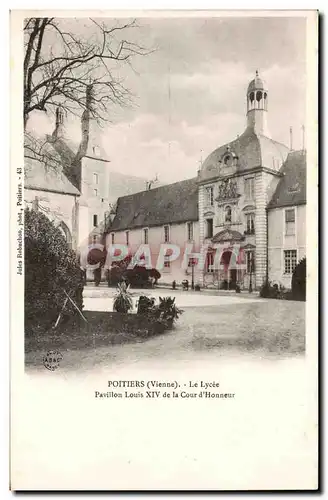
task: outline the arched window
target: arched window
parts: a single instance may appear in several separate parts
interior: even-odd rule
[[[231,222],[232,216],[232,211],[230,206],[226,206],[225,209],[225,222]]]
[[[259,102],[262,98],[262,93],[261,91],[257,91],[256,96],[257,101]]]
[[[267,109],[267,104],[268,106],[267,98],[267,94],[265,91],[264,96],[264,107],[266,111]]]
[[[65,238],[65,239],[69,246],[71,246],[72,242],[72,239],[70,231],[67,225],[62,221],[61,221],[58,227],[61,232]]]
[[[255,101],[254,100],[254,92],[251,92],[249,97],[251,102]]]

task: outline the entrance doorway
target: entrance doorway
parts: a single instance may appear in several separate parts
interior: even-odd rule
[[[232,255],[233,253],[230,249],[226,249],[223,253],[221,257],[220,263],[223,267],[223,271],[219,272],[219,288],[227,290],[235,290],[237,283],[237,276],[236,259],[234,259]]]
[[[237,270],[235,269],[231,269],[230,272],[229,287],[230,289],[234,289],[236,288],[237,278]]]

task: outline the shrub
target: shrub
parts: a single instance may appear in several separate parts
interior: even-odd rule
[[[267,298],[277,298],[277,297],[279,290],[278,285],[271,282],[267,280],[267,281],[264,282],[260,289],[260,297]]]
[[[220,289],[227,290],[228,290],[228,282],[226,279],[224,280],[220,283]]]
[[[294,300],[299,300],[306,301],[306,258],[304,257],[297,265],[294,270],[292,277],[292,296]]]
[[[154,284],[156,285],[158,281],[161,277],[161,273],[155,268],[153,268],[149,270],[149,276],[155,280]]]
[[[284,299],[289,300],[291,299],[290,292],[281,284],[279,284],[268,281],[267,281],[261,286],[260,291],[260,296],[264,298]]]
[[[119,283],[117,288],[117,292],[114,298],[113,307],[114,311],[122,313],[126,313],[133,308],[133,303],[131,294],[129,290],[129,285],[127,285],[124,281],[120,283]]]
[[[145,287],[150,284],[149,277],[149,271],[146,267],[142,266],[136,266],[132,269],[128,269],[124,272],[124,276],[128,283],[133,287],[141,287],[141,288]]]
[[[155,304],[155,300],[154,298],[150,298],[146,296],[140,296],[139,298],[138,305],[137,314],[146,315],[150,314],[149,313],[153,308]]]
[[[95,286],[99,286],[99,285],[101,281],[101,267],[97,267],[99,268],[94,269],[93,274],[94,274],[94,278]]]
[[[173,324],[179,317],[183,312],[183,311],[176,306],[175,301],[175,297],[169,297],[163,298],[159,297],[159,304],[155,306],[155,299],[144,296],[140,296],[138,304],[138,314],[147,317],[149,321],[162,325],[164,329],[167,328],[172,328]]]
[[[157,321],[164,323],[168,327],[172,327],[174,322],[176,321],[183,312],[183,311],[176,306],[175,301],[175,297],[169,297],[163,298],[159,297],[159,305],[155,306],[152,311],[153,318]]]
[[[83,304],[83,273],[79,265],[78,259],[74,251],[70,249],[60,230],[42,213],[25,209],[25,231],[24,235],[25,255],[25,322],[26,330],[30,332],[39,325],[54,324],[66,298],[65,291],[70,295],[81,311]],[[63,315],[78,314],[72,303],[68,300]]]
[[[108,286],[116,286],[122,281],[123,275],[124,270],[120,267],[116,265],[114,266],[113,266],[108,270],[107,274],[107,278]]]

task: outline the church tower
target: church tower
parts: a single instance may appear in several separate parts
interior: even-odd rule
[[[254,130],[255,134],[264,135],[270,137],[267,124],[268,104],[268,91],[265,82],[260,78],[257,69],[255,77],[249,84],[247,91],[247,128]]]

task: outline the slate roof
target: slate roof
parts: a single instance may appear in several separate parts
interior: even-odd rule
[[[295,205],[306,204],[306,152],[302,151],[294,151],[289,153],[287,158],[281,169],[283,176],[280,180],[274,193],[268,205],[268,209]]]
[[[207,157],[202,166],[200,173],[200,181],[205,181],[220,175],[222,157],[227,151],[228,146],[233,154],[238,156],[236,172],[245,172],[256,167],[266,167],[274,170],[278,170],[286,158],[290,148],[264,135],[256,134],[251,127],[247,127],[243,134],[234,140],[216,149]],[[276,164],[279,159],[279,166]],[[274,158],[276,161],[274,164]]]
[[[28,189],[51,191],[64,194],[81,195],[80,200],[80,205],[88,205],[87,192],[82,195],[81,176],[81,170],[79,162],[74,163],[77,148],[70,142],[62,139],[47,135],[42,138],[36,138],[30,133],[26,133],[24,143],[25,152],[24,159],[25,187]],[[116,203],[118,197],[124,195],[131,194],[143,190],[146,184],[146,179],[134,176],[130,176],[119,172],[111,171],[109,173],[108,198],[109,203]],[[92,158],[98,161],[100,158]]]
[[[198,220],[198,189],[197,178],[193,178],[171,184],[133,194],[119,198],[117,204],[116,216],[108,229],[108,232],[143,227],[148,227],[181,222]]]
[[[119,197],[131,195],[138,192],[145,190],[147,179],[141,177],[133,176],[110,170],[108,175],[109,175],[109,203],[115,203]]]
[[[78,195],[81,193],[77,188],[68,178],[63,169],[63,161],[61,155],[53,149],[53,146],[46,140],[38,140],[27,134],[26,133],[24,146],[25,150],[24,159],[24,187],[28,189],[51,191],[65,194]],[[39,154],[34,154],[36,150]]]

